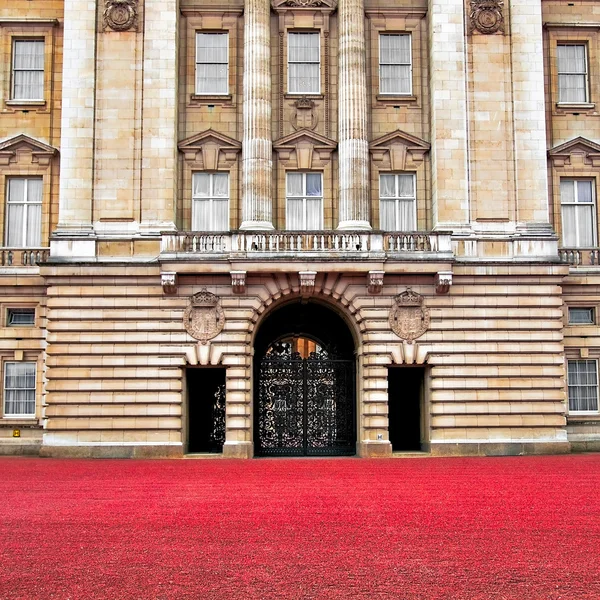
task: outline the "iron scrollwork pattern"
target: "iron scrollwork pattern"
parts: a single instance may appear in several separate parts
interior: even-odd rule
[[[218,386],[214,394],[212,415],[213,428],[210,434],[210,442],[221,451],[225,440],[225,404],[226,392],[225,385],[223,384]]]
[[[297,353],[293,352],[289,343],[280,343],[272,346],[260,363],[258,411],[258,453],[265,455],[346,455],[354,453],[354,432],[353,361],[336,359],[325,348],[312,353],[305,360]]]

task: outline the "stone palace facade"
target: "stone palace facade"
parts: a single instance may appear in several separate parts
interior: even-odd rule
[[[589,0],[13,0],[0,6],[0,262],[1,403],[0,453],[52,456],[157,457],[206,452],[231,457],[310,455],[391,456],[393,452],[426,452],[436,455],[547,453],[600,449],[598,362],[600,355],[600,253],[597,198],[600,184],[600,2]]]

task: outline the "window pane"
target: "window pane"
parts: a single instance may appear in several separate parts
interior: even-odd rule
[[[578,203],[592,203],[593,199],[592,194],[592,181],[576,181],[577,189],[577,199]]]
[[[210,200],[193,200],[192,221],[192,227],[193,231],[206,231],[210,230]]]
[[[386,35],[380,35],[380,64],[410,64],[410,35]]]
[[[41,204],[37,204],[33,205],[29,205],[26,210],[27,216],[26,241],[25,244],[28,247],[37,247],[41,246],[41,223],[42,209]]]
[[[413,175],[398,175],[398,195],[401,197],[414,197],[414,179]]]
[[[567,102],[577,103],[586,102],[587,97],[586,88],[586,75],[559,75],[559,102]]]
[[[323,211],[321,198],[309,198],[306,202],[306,222],[305,229],[310,230],[320,230],[323,226],[323,220],[322,215]]]
[[[416,229],[415,222],[415,204],[414,200],[398,200],[398,229],[401,231],[413,231]]]
[[[408,94],[411,90],[411,83],[410,66],[394,65],[381,65],[380,70],[380,92],[383,94]]]
[[[8,198],[9,202],[25,202],[25,184],[26,180],[18,178],[12,178],[8,180],[9,191],[8,189]]]
[[[199,63],[228,63],[228,34],[206,33],[198,33],[196,39],[197,44],[196,46],[197,50],[196,59]]]
[[[23,244],[23,223],[25,206],[21,204],[7,204],[7,226],[6,243],[8,247],[21,247]]]
[[[196,94],[225,94],[228,90],[228,74],[227,65],[219,64],[198,64],[196,71]]]
[[[210,175],[206,173],[194,173],[193,178],[193,197],[202,196],[204,197],[209,196],[210,190]]]
[[[306,173],[306,192],[307,196],[322,196],[322,178],[320,173]]]
[[[6,363],[5,368],[4,396],[5,404],[4,411],[6,415],[35,415],[35,363]]]
[[[595,246],[593,222],[594,216],[593,206],[576,206],[578,225],[577,223],[579,238],[577,247],[587,248]]]
[[[580,44],[578,45],[558,45],[557,47],[558,69],[559,73],[586,73],[586,50],[585,45]]]
[[[32,203],[42,203],[42,178],[32,178],[27,180],[27,202]]]
[[[594,324],[594,308],[568,308],[569,324]]]
[[[218,199],[213,201],[213,208],[214,212],[213,227],[214,231],[229,231],[229,203],[228,199]]]
[[[301,196],[303,192],[302,183],[302,173],[287,173],[287,196]]]
[[[289,89],[290,93],[318,93],[320,88],[319,75],[319,64],[309,63],[291,63],[289,66]]]
[[[15,71],[14,76],[14,89],[13,98],[23,100],[43,100],[43,71]]]
[[[16,40],[14,43],[14,61],[13,65],[15,70],[43,70],[44,66],[44,40]]]
[[[316,63],[320,62],[319,51],[319,33],[289,33],[288,42],[288,62],[311,62]]]
[[[381,199],[380,202],[380,226],[382,230],[387,231],[397,231],[395,213],[395,200],[391,199]]]
[[[574,411],[598,411],[597,365],[595,360],[568,360],[568,384],[569,410]]]
[[[293,199],[287,198],[286,219],[286,228],[292,230],[300,230],[304,229],[303,208],[304,204],[302,199]]]
[[[380,197],[395,197],[395,176],[386,174],[387,175],[380,175]]]
[[[571,203],[575,201],[575,189],[573,180],[567,180],[563,179],[560,181],[560,185],[561,203]]]
[[[21,309],[16,308],[12,309],[8,309],[8,313],[7,324],[10,326],[24,326],[22,325],[30,326],[34,325],[35,321],[35,309],[31,308],[25,308]]]
[[[225,173],[213,174],[213,197],[221,197],[225,198],[228,197],[228,174]]]

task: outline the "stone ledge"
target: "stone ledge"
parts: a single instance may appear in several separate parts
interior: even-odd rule
[[[29,441],[26,443],[16,443],[12,442],[8,443],[0,443],[0,456],[40,456],[41,442],[37,443]]]
[[[431,443],[430,449],[432,456],[442,457],[445,456],[513,456],[530,455],[553,454],[567,454],[571,452],[571,444],[568,442],[534,442],[464,443]]]
[[[125,446],[111,445],[93,445],[85,446],[73,445],[55,446],[43,445],[39,451],[39,456],[50,458],[135,458],[139,459],[164,458],[183,458],[183,447],[180,445],[129,445]]]

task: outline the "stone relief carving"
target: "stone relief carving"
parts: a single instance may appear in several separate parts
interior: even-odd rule
[[[315,110],[315,102],[311,99],[303,97],[296,100],[293,104],[295,109],[290,118],[290,122],[294,130],[303,129],[307,129],[314,130],[318,123],[318,116]]]
[[[406,291],[395,297],[395,306],[391,309],[389,320],[391,328],[398,337],[411,343],[425,333],[429,327],[430,321],[430,316],[429,309],[423,306],[423,297],[409,288]]]
[[[324,8],[332,10],[336,8],[337,4],[337,0],[272,0],[271,4],[274,9],[286,7],[295,8]]]
[[[161,272],[161,283],[163,290],[164,294],[174,294],[177,289],[177,272]]]
[[[384,271],[368,271],[368,292],[371,294],[380,294],[383,288]]]
[[[483,34],[493,34],[499,32],[504,33],[504,19],[503,12],[504,0],[470,0],[471,9],[470,12],[470,21],[471,31],[477,31]]]
[[[185,329],[190,335],[204,344],[209,340],[217,336],[223,329],[225,321],[224,312],[220,304],[220,300],[216,295],[209,292],[205,289],[193,295],[190,299],[190,303],[184,312],[183,320]]]
[[[137,25],[138,9],[138,0],[106,0],[104,14],[104,26],[113,30],[121,32],[136,29]]]

